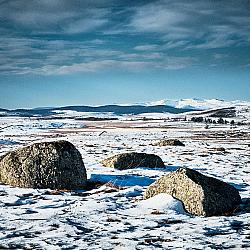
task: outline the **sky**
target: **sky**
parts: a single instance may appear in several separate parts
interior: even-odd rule
[[[164,99],[199,98],[209,99],[213,98],[229,100],[250,100],[250,0],[161,0],[157,1],[123,0],[0,0],[0,107],[8,109],[73,105],[96,105],[120,103],[135,103],[153,101]]]

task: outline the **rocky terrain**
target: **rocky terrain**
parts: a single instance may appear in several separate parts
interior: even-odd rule
[[[211,124],[207,129],[204,123],[193,122],[189,118],[185,120],[179,119],[179,115],[175,116],[164,114],[164,119],[158,119],[162,115],[148,114],[148,120],[139,119],[145,115],[128,116],[113,121],[84,121],[68,119],[58,119],[44,120],[35,118],[15,117],[0,117],[0,159],[3,160],[5,154],[40,142],[69,141],[80,152],[87,174],[88,183],[85,189],[74,189],[22,188],[4,184],[0,184],[0,249],[146,249],[250,249],[250,159],[249,154],[250,146],[250,128],[246,121],[250,114],[244,109],[242,113],[238,112],[234,119],[245,123],[241,125],[219,124]],[[242,203],[233,211],[217,216],[199,216],[188,213],[180,200],[174,198],[167,193],[159,194],[145,200],[143,198],[148,187],[165,175],[174,174],[177,169],[186,167],[229,184],[239,191]],[[103,165],[103,161],[115,155],[134,152],[157,155],[164,161],[164,167],[154,168],[139,166],[122,170]],[[185,146],[178,146],[159,143],[172,139],[178,139]]]

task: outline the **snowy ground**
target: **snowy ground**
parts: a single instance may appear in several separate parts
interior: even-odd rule
[[[82,155],[90,181],[101,181],[105,183],[87,191],[80,190],[72,192],[16,188],[0,184],[0,249],[127,249],[244,249],[250,249],[250,160],[249,154],[250,146],[249,126],[212,125],[206,130],[203,124],[187,122],[155,121],[127,121],[91,122],[69,120],[41,121],[35,119],[7,117],[1,117],[0,122],[0,155],[11,150],[36,142],[47,140],[58,140],[63,139],[71,142],[78,148]],[[142,196],[147,187],[161,176],[175,170],[181,166],[185,166],[199,171],[204,174],[216,177],[233,185],[238,188],[245,204],[249,204],[233,216],[224,216],[204,218],[191,216],[185,213],[180,202],[167,195],[162,195],[143,201]],[[122,171],[102,167],[99,161],[114,154],[131,151],[154,153],[162,158],[166,166],[165,170],[153,169],[133,169]],[[163,138],[177,138],[185,143],[186,147],[159,147],[152,144]],[[217,147],[224,147],[226,152],[216,151]]]

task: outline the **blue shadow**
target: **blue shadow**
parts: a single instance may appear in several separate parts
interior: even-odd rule
[[[110,182],[116,185],[121,186],[148,186],[154,182],[155,182],[155,180],[148,177],[131,175],[114,175],[96,174],[92,174],[90,180],[91,181],[95,182],[96,181],[104,182],[105,183]]]

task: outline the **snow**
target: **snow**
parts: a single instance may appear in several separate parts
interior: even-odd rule
[[[80,112],[72,110],[53,110],[53,113],[55,113],[57,117],[67,117],[86,118],[90,117],[103,118],[116,118],[120,117],[116,115],[111,112]]]
[[[204,124],[194,123],[190,121],[173,121],[169,120],[137,121],[135,116],[133,120],[123,120],[112,122],[82,122],[66,118],[60,119],[42,120],[13,117],[0,117],[0,155],[15,149],[35,142],[64,139],[73,143],[81,153],[87,172],[89,181],[100,181],[104,184],[87,191],[83,190],[71,191],[60,190],[56,192],[45,189],[20,188],[0,184],[0,248],[13,249],[122,249],[130,250],[143,249],[250,249],[250,215],[250,176],[249,139],[250,126],[246,125],[232,127],[224,124],[214,124],[208,129],[204,129]],[[238,189],[243,200],[242,210],[231,216],[199,217],[186,214],[181,202],[166,194],[160,194],[147,200],[143,200],[143,195],[148,186],[160,177],[173,171],[182,166],[191,168],[209,176],[215,177],[233,185]],[[121,171],[101,166],[100,161],[114,154],[134,151],[138,152],[153,153],[160,156],[165,164],[165,169],[156,169],[138,168]],[[185,147],[164,147],[154,146],[155,142],[167,138],[177,138],[184,142]],[[239,106],[236,119],[247,120],[249,116],[249,109]],[[224,146],[226,152],[217,152],[212,149]],[[162,114],[151,114],[155,119],[159,119]]]
[[[67,128],[84,128],[85,124],[81,121],[76,121],[69,119],[61,119],[45,120],[33,118],[29,118],[9,117],[1,117],[0,120],[0,127],[1,135],[15,135],[19,134],[26,135],[34,133],[36,133],[44,131],[48,129]]]
[[[231,107],[239,106],[240,107],[244,106],[243,107],[247,106],[250,107],[250,102],[248,101],[238,101],[240,100],[232,101],[227,101],[215,99],[208,99],[192,98],[194,99],[188,98],[190,99],[172,100],[162,100],[145,103],[145,104],[149,106],[160,105],[167,105],[178,108],[185,108],[198,109],[203,110],[220,108]]]
[[[142,209],[146,209],[157,210],[160,212],[167,212],[170,210],[172,210],[180,214],[185,214],[184,208],[183,207],[182,202],[174,198],[170,195],[163,193],[162,193],[155,196],[141,202],[141,204],[139,205]]]

